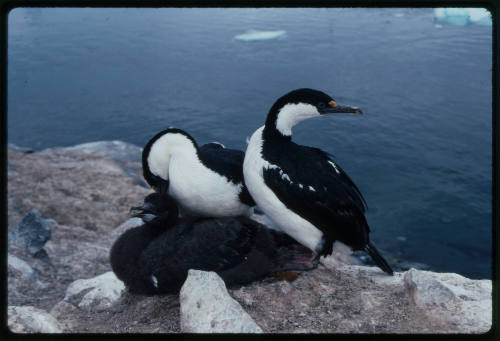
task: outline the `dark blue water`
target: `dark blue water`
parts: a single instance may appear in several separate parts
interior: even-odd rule
[[[88,9],[15,9],[8,16],[8,142],[37,149],[71,145],[90,141],[118,139],[142,145],[159,130],[169,126],[185,129],[201,143],[217,140],[228,146],[244,149],[246,137],[263,124],[267,111],[276,98],[295,88],[312,87],[330,93],[339,103],[360,106],[364,112],[363,116],[322,117],[304,122],[294,128],[294,141],[321,148],[332,153],[357,184],[369,204],[367,217],[372,229],[372,238],[378,247],[400,259],[428,264],[432,270],[457,272],[473,278],[491,278],[492,151],[492,40],[491,27],[439,25],[434,24],[432,9]],[[249,29],[286,30],[287,36],[276,40],[243,42],[232,39]]]

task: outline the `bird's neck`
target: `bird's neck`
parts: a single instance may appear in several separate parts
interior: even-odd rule
[[[274,105],[270,110],[268,114],[263,132],[263,137],[264,141],[291,141],[291,126],[290,129],[289,134],[284,133],[277,128],[278,119],[280,112],[278,106]]]
[[[149,168],[151,173],[165,180],[169,180],[169,171],[171,164],[173,158],[181,159],[198,160],[199,158],[199,149],[195,142],[179,134],[167,134],[157,140],[150,150],[147,160],[143,160]]]
[[[274,143],[278,142],[279,143],[283,143],[290,142],[291,140],[291,135],[285,135],[283,134],[273,126],[268,127],[267,124],[263,131],[262,135],[264,143],[268,143],[272,142]]]
[[[276,105],[273,105],[268,115],[266,122],[267,135],[279,135],[290,138],[292,134],[292,127],[304,120],[314,117],[321,116],[314,106],[304,103],[288,103],[281,106],[281,102]]]

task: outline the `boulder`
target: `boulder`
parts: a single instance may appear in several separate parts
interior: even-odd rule
[[[23,153],[33,153],[34,151],[33,149],[16,145],[17,144],[9,143],[8,144],[8,149]]]
[[[132,144],[117,140],[111,141],[100,141],[90,142],[68,147],[58,148],[49,148],[44,150],[43,152],[54,152],[65,153],[69,152],[90,154],[94,156],[98,156],[117,161],[126,161],[141,162],[142,152],[142,148]]]
[[[66,291],[64,301],[70,302],[74,305],[87,310],[92,310],[101,311],[108,308],[120,298],[125,288],[124,283],[116,277],[112,271],[110,271],[96,277],[88,279],[79,279],[70,284]]]
[[[189,270],[188,276],[180,292],[181,331],[191,333],[262,333],[261,329],[234,299],[229,296],[224,281],[214,272],[209,272],[194,270]]]
[[[8,326],[11,331],[15,333],[62,333],[63,329],[59,322],[54,317],[44,310],[36,308],[32,306],[8,306]]]
[[[144,224],[144,223],[142,219],[137,217],[132,217],[134,218],[130,218],[123,223],[121,224],[112,231],[111,231],[110,235],[112,236],[113,241],[121,235],[126,231],[132,228],[140,226]]]
[[[456,325],[461,333],[484,333],[489,331],[492,325],[492,287],[491,280],[472,280],[457,274],[451,273],[439,273],[411,269],[404,274],[404,283],[410,303],[414,304],[422,309],[423,312],[434,320],[440,320],[450,325]]]
[[[457,301],[457,297],[455,295],[449,288],[440,281],[427,274],[426,272],[413,269],[411,269],[404,274],[404,282],[410,301],[411,302],[422,308],[432,307],[437,305],[450,306]]]
[[[13,273],[13,276],[18,276],[24,279],[33,279],[35,276],[35,270],[27,263],[21,259],[13,255],[9,254],[8,255],[8,270]]]
[[[25,248],[32,256],[45,253],[41,250],[45,244],[51,237],[51,225],[56,222],[52,220],[43,218],[41,213],[35,209],[31,209],[21,220],[14,229],[10,232],[8,237],[9,243],[14,243]]]

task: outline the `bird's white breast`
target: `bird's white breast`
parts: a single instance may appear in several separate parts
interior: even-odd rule
[[[233,183],[223,176],[203,165],[196,155],[185,153],[173,154],[169,166],[169,193],[180,205],[184,210],[193,215],[216,217],[243,215],[248,215],[250,208],[246,205],[241,203],[238,196],[241,190],[242,185]]]
[[[265,183],[263,177],[263,170],[270,168],[280,168],[276,165],[271,164],[262,158],[262,150],[263,140],[262,135],[264,126],[254,132],[248,144],[245,156],[243,167],[244,177],[246,185],[251,195],[257,204],[272,221],[283,231],[305,246],[316,252],[321,245],[323,233],[313,225],[286,207]],[[282,175],[282,181],[290,181],[288,176]],[[282,174],[286,174],[280,169]]]

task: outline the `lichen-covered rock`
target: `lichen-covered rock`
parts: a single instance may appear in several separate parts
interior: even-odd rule
[[[11,331],[15,333],[63,333],[63,328],[55,318],[46,311],[30,306],[8,306],[8,326]]]
[[[229,296],[224,281],[214,272],[208,272],[196,270],[189,270],[188,276],[180,292],[181,314],[181,328],[183,332],[198,333],[262,333],[261,329],[234,299]]]
[[[89,279],[81,279],[74,282],[67,288],[64,300],[71,303],[76,306],[86,309],[90,309],[100,311],[108,308],[120,298],[125,288],[124,283],[116,277],[112,271],[110,271],[96,277]]]

